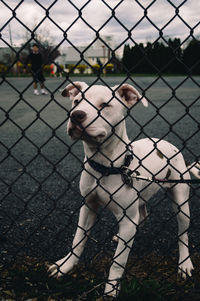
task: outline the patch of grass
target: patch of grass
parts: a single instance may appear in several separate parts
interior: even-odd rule
[[[0,267],[0,299],[20,301],[24,301],[31,298],[35,301],[44,301],[85,300],[89,301],[98,300],[103,300],[102,296],[111,260],[112,254],[103,255],[103,253],[99,253],[88,266],[81,264],[74,270],[72,274],[65,276],[59,280],[48,277],[47,268],[48,263],[44,261],[39,263],[36,258],[26,257],[17,259],[15,263],[6,268]],[[122,281],[121,286],[121,290],[117,300],[122,301],[127,301],[131,300],[142,301],[150,300],[157,301],[195,301],[200,300],[200,276],[198,264],[200,256],[198,255],[193,256],[193,261],[196,268],[192,277],[185,280],[177,279],[177,267],[175,258],[163,258],[153,254],[140,259],[134,257],[130,258],[129,262],[126,269],[125,277]]]
[[[19,300],[21,301],[31,299],[39,301],[56,300],[62,301],[63,300],[94,300],[100,296],[96,291],[97,288],[101,290],[101,296],[103,293],[103,287],[100,289],[102,281],[94,276],[93,274],[86,271],[80,265],[80,271],[76,270],[70,275],[66,275],[59,280],[52,278],[50,278],[47,272],[47,262],[38,263],[36,259],[27,257],[22,260],[24,261],[18,259],[18,262],[9,267],[9,269],[0,271],[0,297],[12,300]]]
[[[122,301],[123,300],[130,301],[134,300],[147,301],[151,300],[156,301],[163,301],[168,299],[165,299],[169,297],[169,292],[172,291],[172,287],[168,284],[163,285],[158,282],[158,281],[150,279],[141,282],[138,278],[133,278],[130,282],[124,281],[122,282],[122,286],[120,294],[118,299]]]

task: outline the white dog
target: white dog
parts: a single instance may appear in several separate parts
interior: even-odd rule
[[[81,176],[80,185],[81,194],[85,198],[85,202],[80,211],[78,226],[73,242],[72,251],[65,257],[57,262],[49,268],[51,276],[59,277],[68,272],[77,264],[94,223],[100,206],[108,207],[116,218],[119,224],[118,243],[105,288],[105,295],[117,297],[120,287],[120,279],[123,274],[130,250],[133,243],[137,227],[147,217],[146,203],[158,190],[162,186],[155,181],[151,183],[137,178],[170,179],[190,179],[189,169],[199,177],[197,168],[194,164],[187,168],[183,157],[179,150],[171,144],[162,140],[146,138],[135,142],[131,144],[126,132],[125,121],[126,111],[139,101],[146,107],[148,104],[146,99],[140,95],[138,91],[130,85],[126,84],[113,88],[97,85],[89,87],[84,82],[76,82],[67,86],[61,94],[65,97],[69,97],[72,101],[72,108],[67,128],[68,134],[74,139],[82,139],[85,153],[84,169]],[[184,183],[167,183],[161,185],[168,188],[173,199],[173,207],[176,213],[178,222],[179,254],[179,273],[184,277],[191,274],[193,267],[189,254],[187,229],[190,221],[190,215],[188,203],[189,193],[189,186]]]

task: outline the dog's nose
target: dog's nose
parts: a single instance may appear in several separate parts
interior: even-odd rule
[[[77,123],[82,123],[86,118],[86,113],[84,111],[80,110],[75,110],[77,111],[72,112],[71,117],[70,117],[72,122]]]

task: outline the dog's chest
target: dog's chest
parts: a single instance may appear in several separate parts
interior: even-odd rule
[[[118,175],[101,176],[99,173],[89,174],[84,171],[81,176],[80,187],[81,193],[84,197],[89,196],[96,199],[101,203],[106,204],[112,201],[121,203],[122,202],[126,203],[133,199],[137,197],[136,191],[139,191],[141,182],[137,182],[135,189],[129,186],[124,183],[120,174]]]

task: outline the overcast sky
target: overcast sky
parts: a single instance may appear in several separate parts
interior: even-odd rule
[[[10,43],[9,26],[5,25],[11,18],[10,25],[13,45],[21,46],[27,34],[27,30],[20,22],[29,28],[32,29],[40,23],[44,18],[44,22],[38,27],[37,32],[40,34],[45,35],[56,45],[63,40],[63,31],[67,31],[67,37],[75,46],[83,46],[93,41],[96,35],[95,31],[99,31],[100,36],[108,35],[112,36],[116,47],[121,44],[131,42],[128,39],[128,31],[130,31],[133,39],[138,43],[156,40],[159,36],[159,30],[162,30],[164,37],[180,37],[182,41],[187,38],[190,34],[191,29],[194,29],[194,34],[196,37],[200,36],[200,1],[194,0],[137,0],[126,0],[122,1],[116,0],[88,0],[71,0],[71,4],[68,0],[39,0],[37,2],[33,0],[15,1],[17,0],[3,0],[6,4],[0,3],[0,25],[2,37],[6,42]],[[15,10],[16,14],[16,18],[14,18],[11,10],[6,5]],[[119,22],[112,16],[112,11],[115,7],[115,16]],[[49,9],[49,19],[46,15],[46,12],[44,8]],[[1,39],[0,46],[2,47],[7,46]],[[147,17],[144,17],[144,8],[146,8]],[[175,10],[179,11],[178,16],[175,16]],[[78,8],[82,14],[82,20],[79,14]],[[62,45],[69,45],[66,41]],[[59,26],[54,25],[51,19]],[[30,39],[30,32],[28,36]],[[183,20],[187,23],[186,25]]]

